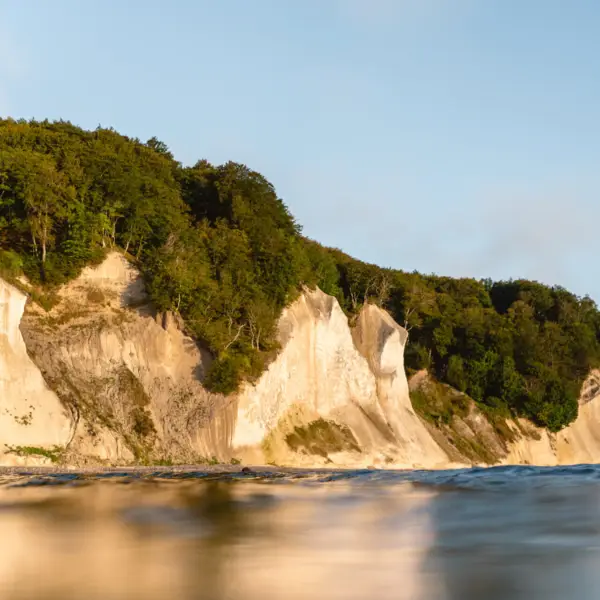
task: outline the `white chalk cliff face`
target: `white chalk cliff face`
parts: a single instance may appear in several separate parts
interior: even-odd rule
[[[410,465],[437,466],[448,462],[448,458],[435,442],[413,409],[409,393],[409,388],[404,365],[404,353],[409,333],[396,323],[388,313],[375,305],[366,305],[360,313],[353,333],[354,341],[359,351],[366,359],[376,382],[378,400],[386,420],[395,437],[397,449],[396,460],[401,463]]]
[[[228,451],[235,412],[232,400],[208,393],[201,385],[201,378],[209,357],[202,353],[193,340],[183,334],[171,316],[154,314],[148,300],[139,274],[119,253],[111,253],[99,267],[85,269],[80,277],[60,290],[60,303],[47,314],[33,306],[21,324],[29,350],[48,383],[56,392],[73,415],[75,435],[68,445],[69,460],[78,462],[99,459],[114,463],[168,461],[193,462],[214,455],[224,459]],[[213,417],[218,410],[219,420]]]
[[[407,332],[395,323],[387,313],[374,306],[367,306],[358,318],[354,341],[347,319],[336,299],[318,290],[308,290],[282,314],[279,325],[282,351],[255,386],[246,386],[239,396],[237,423],[233,439],[234,451],[254,461],[301,464],[361,464],[436,467],[448,462],[447,457],[434,442],[412,409],[403,361]]]
[[[17,289],[0,279],[0,461],[4,464],[21,464],[26,461],[26,456],[19,456],[14,449],[18,447],[38,447],[51,448],[55,446],[64,446],[71,437],[72,422],[67,411],[58,398],[48,387],[39,370],[29,357],[19,328],[27,297]]]
[[[49,449],[73,465],[173,462],[193,463],[213,456],[225,462],[234,457],[254,464],[404,467],[444,468],[457,465],[461,452],[446,453],[438,432],[422,422],[411,405],[404,365],[404,350],[408,335],[387,313],[374,305],[365,306],[351,328],[336,299],[318,290],[306,290],[282,314],[279,324],[281,351],[255,385],[247,384],[235,396],[225,397],[207,392],[201,382],[212,358],[181,330],[183,325],[174,316],[154,314],[139,274],[122,255],[113,252],[101,265],[85,269],[79,278],[59,290],[60,302],[48,313],[30,301],[25,311],[26,295],[0,279],[0,464],[47,461],[36,449]],[[583,389],[578,420],[555,436],[522,421],[515,441],[509,443],[501,463],[555,464],[600,461],[600,372],[592,373]],[[468,423],[493,438],[493,427],[478,413]],[[498,448],[507,447],[496,440]]]

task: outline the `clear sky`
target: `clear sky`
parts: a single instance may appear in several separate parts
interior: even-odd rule
[[[203,157],[213,162],[240,161],[266,175],[311,237],[367,261],[411,271],[500,279],[526,277],[560,285],[600,301],[597,231],[600,227],[600,2],[596,0],[114,0],[0,0],[0,114],[16,117],[64,118],[84,127],[113,126],[122,133],[145,140],[154,135],[166,142],[179,160],[188,165]]]

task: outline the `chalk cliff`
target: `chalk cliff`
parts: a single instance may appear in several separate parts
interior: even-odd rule
[[[562,464],[600,461],[600,372],[593,372],[583,387],[577,422],[554,436],[524,421],[493,423],[469,400],[463,413],[444,426],[423,421],[413,410],[404,364],[404,349],[409,335],[383,309],[367,304],[351,325],[335,299],[319,290],[306,290],[282,314],[279,322],[280,352],[256,383],[244,385],[238,394],[228,397],[209,393],[201,384],[212,357],[184,333],[184,324],[170,314],[156,314],[149,302],[139,273],[121,254],[113,252],[100,265],[85,269],[79,278],[60,289],[58,303],[48,312],[29,300],[24,292],[0,279],[0,464],[38,463],[56,459],[71,464],[194,462],[211,459],[307,466],[315,465],[443,468],[459,464],[494,463]],[[411,383],[412,388],[427,385],[427,374],[419,374]]]
[[[579,411],[577,419],[570,425],[556,434],[551,434],[542,429],[536,428],[525,421],[521,421],[522,428],[526,429],[529,435],[525,438],[516,440],[504,462],[512,464],[553,465],[560,464],[575,464],[596,463],[600,462],[600,371],[594,369],[584,383],[579,401]]]
[[[24,461],[15,453],[14,447],[38,446],[48,448],[65,445],[71,437],[72,427],[72,420],[66,408],[46,384],[39,370],[29,357],[19,326],[24,311],[26,296],[14,287],[0,279],[0,460],[5,464],[18,464]]]
[[[307,291],[282,314],[279,325],[282,351],[255,386],[246,386],[239,395],[238,416],[233,441],[234,450],[256,461],[291,462],[297,464],[367,464],[436,467],[449,461],[433,440],[411,407],[402,354],[408,335],[388,314],[374,306],[367,306],[360,315],[353,336],[346,317],[336,299],[318,290]]]
[[[172,316],[155,314],[150,306],[139,274],[120,254],[112,253],[100,266],[85,269],[80,277],[60,290],[60,302],[47,314],[33,304],[21,324],[28,350],[48,383],[72,415],[73,436],[65,446],[68,460],[74,462],[101,459],[115,463],[134,461],[162,461],[193,462],[202,457],[215,455],[224,458],[228,451],[235,411],[227,408],[236,401],[208,393],[199,383],[210,357],[199,349],[194,341],[183,334]],[[213,419],[215,412],[219,412],[220,420]]]

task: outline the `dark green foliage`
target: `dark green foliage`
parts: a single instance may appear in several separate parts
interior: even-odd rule
[[[246,166],[231,162],[217,167],[203,160],[190,167],[180,166],[164,143],[153,137],[144,144],[104,128],[87,132],[67,122],[0,120],[0,274],[12,280],[23,271],[37,287],[29,292],[50,308],[54,287],[76,276],[85,265],[99,262],[110,248],[120,247],[143,271],[154,306],[182,314],[188,331],[209,349],[215,358],[204,383],[211,390],[226,393],[236,390],[242,380],[256,378],[278,348],[274,329],[282,309],[305,286],[317,286],[338,298],[342,307],[351,315],[368,301],[384,307],[411,333],[405,361],[409,371],[427,368],[439,379],[470,395],[482,408],[526,416],[555,432],[577,416],[577,399],[581,383],[591,368],[600,365],[600,314],[591,298],[579,298],[559,287],[552,288],[528,281],[491,282],[405,273],[361,262],[306,238],[269,181]],[[102,302],[101,296],[92,296],[89,302]]]
[[[0,275],[10,278],[14,278],[21,274],[23,267],[23,261],[19,254],[10,250],[0,250]]]
[[[234,391],[242,379],[256,377],[277,348],[275,326],[282,308],[292,299],[301,286],[321,283],[334,292],[338,269],[326,250],[313,245],[309,254],[297,224],[269,182],[262,175],[236,162],[214,167],[204,160],[187,169],[176,162],[165,144],[153,137],[145,145],[103,128],[90,133],[65,122],[34,122],[0,120],[0,271],[13,277],[23,270],[32,281],[48,289],[75,277],[85,265],[100,261],[108,249],[119,247],[134,258],[145,276],[153,302],[158,309],[180,312],[190,333],[203,342],[216,358],[205,382],[208,388],[225,393]],[[313,273],[311,259],[324,265]]]
[[[336,261],[332,253],[326,248],[311,240],[305,239],[304,241],[307,263],[305,267],[304,280],[308,285],[316,285],[326,293],[336,297],[342,302],[344,298],[340,286],[340,277]]]
[[[211,390],[218,393],[229,394],[237,389],[241,380],[243,369],[241,364],[242,358],[234,355],[224,355],[214,360],[209,369],[204,384]]]
[[[144,438],[148,436],[157,433],[151,416],[144,408],[137,406],[131,412],[131,416],[133,424],[132,427],[133,431],[140,437]]]
[[[307,258],[298,227],[270,183],[259,174],[242,165],[229,163],[221,167],[214,167],[205,161],[199,161],[194,167],[180,170],[183,196],[191,209],[191,223],[186,227],[172,233],[167,242],[145,260],[144,267],[153,299],[159,308],[179,311],[184,316],[190,332],[203,341],[216,358],[207,375],[205,385],[214,392],[228,393],[236,390],[242,378],[253,378],[262,372],[266,360],[277,347],[275,332],[277,319],[282,309],[295,295],[306,271]]]
[[[462,392],[465,392],[469,384],[468,378],[468,374],[465,369],[463,359],[458,355],[451,355],[448,361],[447,376],[447,380],[453,387]]]
[[[550,287],[530,281],[491,282],[423,275],[383,269],[354,260],[338,251],[331,251],[337,261],[344,298],[343,305],[350,311],[357,310],[365,301],[376,302],[389,310],[396,320],[410,330],[410,341],[406,353],[406,364],[409,371],[428,369],[440,380],[469,395],[483,408],[525,416],[552,431],[558,431],[576,418],[581,384],[591,368],[600,365],[600,314],[591,298],[579,298],[560,287]],[[451,413],[442,408],[434,414],[443,420]]]
[[[86,132],[66,122],[48,123],[0,120],[0,248],[8,247],[22,256],[24,270],[32,280],[50,284],[59,284],[77,275],[82,267],[101,258],[105,249],[118,245],[140,257],[145,249],[151,250],[163,244],[172,230],[184,226],[187,221],[177,179],[177,165],[170,157],[124,137],[111,130],[99,129],[93,132]]]

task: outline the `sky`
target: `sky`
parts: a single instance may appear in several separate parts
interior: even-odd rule
[[[600,221],[600,4],[595,0],[171,0],[0,0],[0,115],[17,118],[64,119],[86,128],[108,125],[131,137],[162,139],[184,165],[205,158],[215,163],[238,160],[266,176],[301,224],[305,235],[369,262],[410,271],[492,279],[528,278],[564,287],[600,302],[597,231]]]

